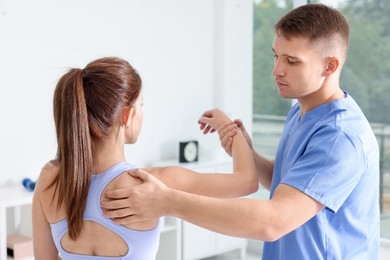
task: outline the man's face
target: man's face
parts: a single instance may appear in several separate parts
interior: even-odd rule
[[[275,34],[273,45],[273,50],[275,55],[274,62],[274,67],[272,73],[275,79],[279,95],[285,98],[290,98],[303,99],[318,91],[323,85],[325,79],[324,74],[327,64],[327,59],[319,47],[320,45],[311,43],[308,39],[302,37],[298,37],[287,39],[281,35]]]

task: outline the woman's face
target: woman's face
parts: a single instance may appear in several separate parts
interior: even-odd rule
[[[131,144],[132,144],[136,143],[142,127],[143,117],[142,105],[143,103],[143,97],[142,93],[140,93],[133,107],[133,111],[131,115],[131,121],[130,125],[126,130],[126,143]]]

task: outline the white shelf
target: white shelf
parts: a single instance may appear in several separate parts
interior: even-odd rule
[[[7,207],[11,207],[23,205],[31,204],[32,200],[33,193],[26,190],[24,187],[20,186],[12,186],[14,187],[10,187],[0,188],[0,207],[4,208]]]
[[[30,205],[32,202],[33,193],[28,191],[21,186],[15,186],[11,187],[0,188],[0,260],[14,259],[7,256],[6,239],[7,241],[7,209],[10,208],[17,207],[25,205]],[[20,224],[18,221],[15,221],[16,230]],[[28,259],[34,259],[32,258],[25,258]]]
[[[163,233],[171,231],[175,231],[177,230],[177,226],[172,224],[168,224],[170,225],[166,225],[161,229],[161,233]]]

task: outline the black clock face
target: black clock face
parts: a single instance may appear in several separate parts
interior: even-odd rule
[[[191,162],[196,160],[198,152],[198,148],[195,142],[190,142],[186,144],[184,148],[184,158],[187,160],[185,161]]]

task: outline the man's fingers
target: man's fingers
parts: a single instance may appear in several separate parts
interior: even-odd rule
[[[237,134],[237,130],[233,130],[231,131],[222,137],[220,139],[222,146],[223,147],[225,147],[229,139],[233,139],[231,138]]]
[[[110,210],[115,209],[126,208],[127,207],[129,202],[128,203],[127,198],[123,198],[125,199],[114,200],[110,200],[104,201],[101,203],[101,208],[103,208],[105,210]]]
[[[130,175],[143,181],[147,180],[150,176],[150,174],[142,169],[133,169],[135,170],[131,170],[127,171],[129,175]]]
[[[122,189],[118,189],[109,191],[105,191],[103,195],[105,199],[120,199],[127,198],[128,196],[128,188],[124,188]]]
[[[218,133],[221,135],[223,135],[227,133],[229,128],[230,129],[231,129],[232,123],[230,122],[229,122],[222,124],[218,129]]]
[[[103,213],[104,217],[113,219],[116,218],[124,218],[132,215],[135,213],[129,208],[122,208],[124,209],[120,209],[105,211]]]
[[[225,147],[224,148],[226,152],[230,155],[232,154],[232,150],[231,149],[233,140],[234,139],[230,137],[226,143]]]
[[[119,218],[115,218],[111,220],[116,224],[121,225],[123,225],[136,222],[142,221],[146,220],[141,218],[137,215],[130,215],[128,216]]]
[[[231,131],[237,128],[237,125],[233,123],[229,122],[230,123],[226,123],[222,125],[222,126],[218,128],[218,132],[220,136],[224,136]]]
[[[230,156],[232,153],[232,149],[233,137],[235,134],[231,135],[233,136],[227,135],[221,140],[221,145]]]
[[[222,131],[221,129],[220,135],[219,133],[221,143],[224,148],[225,146],[227,141],[231,138],[237,134],[237,126],[234,124],[226,126]]]
[[[241,120],[239,119],[235,119],[234,122],[238,127],[244,131],[246,131],[245,127]]]

